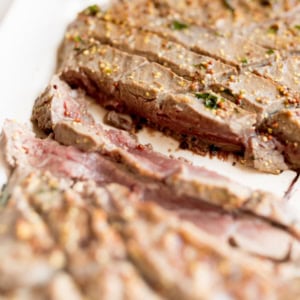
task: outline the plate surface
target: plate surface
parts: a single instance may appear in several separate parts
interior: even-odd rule
[[[87,6],[96,2],[103,6],[107,6],[110,1],[68,0],[15,0],[12,4],[8,13],[0,24],[0,38],[1,42],[0,53],[0,80],[1,84],[0,113],[0,128],[6,118],[18,120],[18,122],[29,123],[31,110],[35,99],[48,83],[53,73],[56,59],[56,50],[62,38],[67,25],[75,17],[77,12]],[[193,154],[188,151],[178,150],[178,143],[172,139],[165,137],[161,134],[144,130],[138,135],[141,143],[151,143],[155,149],[169,155],[187,158],[197,165],[204,166],[227,176],[247,186],[272,192],[279,196],[284,196],[296,176],[296,172],[288,171],[278,175],[263,174],[237,165],[233,166],[231,161],[222,161],[216,158],[212,159]],[[300,191],[300,182],[291,194],[293,199],[298,198]],[[0,176],[0,184],[4,183],[6,179],[2,168]],[[293,203],[297,203],[294,199]]]

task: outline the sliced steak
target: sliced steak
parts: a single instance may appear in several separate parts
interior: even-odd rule
[[[172,13],[166,16],[160,16],[159,12],[153,7],[149,10],[144,12],[135,7],[131,7],[127,2],[123,8],[125,12],[122,12],[122,8],[117,5],[112,6],[109,10],[98,17],[118,23],[126,24],[132,27],[142,28],[145,30],[156,33],[168,39],[179,43],[196,52],[216,58],[231,65],[241,68],[245,66],[244,59],[247,58],[247,65],[252,65],[263,64],[271,58],[265,56],[265,49],[262,47],[251,42],[246,38],[241,37],[237,35],[223,37],[218,31],[207,28],[207,23],[203,26],[196,25],[189,18],[185,18]],[[131,9],[126,9],[127,5]]]
[[[162,180],[172,191],[181,196],[186,196],[219,206],[229,211],[238,209],[242,210],[246,209],[256,214],[270,219],[276,222],[286,222],[285,217],[278,215],[275,211],[281,214],[286,208],[275,207],[284,205],[280,200],[276,200],[272,195],[265,194],[261,192],[255,192],[240,186],[225,178],[202,168],[192,166],[184,162],[168,158],[151,150],[144,146],[139,145],[126,134],[122,131],[116,130],[104,131],[100,124],[91,121],[91,117],[85,116],[86,109],[81,108],[70,113],[67,109],[59,115],[57,114],[51,119],[60,119],[60,122],[52,123],[52,129],[57,140],[66,145],[73,145],[85,151],[97,151],[111,158],[116,161],[121,162],[138,175],[151,180]],[[71,107],[76,107],[80,101],[71,95],[75,93],[65,84],[55,79],[57,89],[48,87],[48,95],[45,94],[37,100],[33,114],[33,119],[37,121],[41,129],[46,129],[51,122],[39,117],[39,113],[45,106],[52,111],[49,115],[56,113],[52,110],[52,106]],[[68,116],[77,115],[77,123]]]
[[[224,191],[226,183],[228,188],[240,188],[240,194],[252,192],[231,182],[213,173],[200,169],[193,168],[195,178],[189,187],[187,174],[175,187],[171,182],[166,185],[154,180],[146,179],[145,174],[141,173],[136,176],[118,165],[94,153],[85,154],[73,148],[61,146],[50,140],[38,140],[25,133],[23,128],[16,128],[6,131],[6,135],[20,136],[16,140],[6,143],[7,160],[14,168],[17,164],[24,174],[36,170],[47,171],[69,182],[85,180],[93,180],[100,186],[116,182],[126,186],[133,191],[137,191],[141,200],[153,201],[165,208],[172,211],[180,217],[190,222],[195,223],[198,227],[212,235],[216,235],[224,241],[230,243],[234,240],[233,246],[257,256],[280,262],[289,261],[297,261],[299,257],[299,242],[291,235],[279,227],[271,225],[268,221],[247,214],[248,210],[268,218],[274,218],[268,215],[270,209],[274,217],[286,223],[288,221],[278,214],[279,219],[274,215],[275,211],[283,212],[281,208],[277,206],[276,202],[270,203],[268,208],[255,202],[256,206],[245,203],[245,209],[229,202],[228,199],[233,199],[229,191]],[[224,196],[223,200],[228,202],[218,204],[223,210],[204,202],[216,203]],[[204,182],[206,177],[210,177],[216,189],[210,188],[214,194],[209,195],[210,187],[208,179]],[[256,224],[253,228],[243,229],[250,222]],[[273,237],[262,243],[262,239],[265,234]],[[257,238],[252,237],[256,227],[261,228],[257,233]],[[202,183],[202,190],[193,188],[198,183]],[[249,202],[256,201],[257,194],[253,192],[253,197]],[[278,238],[282,242],[280,247],[276,246]],[[235,210],[233,215],[224,211],[230,211]],[[188,187],[192,190],[183,193]],[[178,161],[171,160],[175,166]],[[218,227],[224,222],[222,229]],[[25,150],[27,154],[19,152]],[[20,140],[21,133],[24,139]],[[205,197],[203,202],[200,197]],[[224,180],[223,188],[221,180]],[[275,198],[270,201],[277,201]],[[216,222],[217,218],[221,222]],[[202,180],[200,176],[202,171]]]
[[[190,19],[182,19],[182,15],[178,18],[173,14],[167,16],[161,16],[159,11],[149,1],[149,5],[127,2],[125,4],[119,3],[105,12],[100,12],[96,15],[85,11],[80,14],[79,19],[85,19],[86,24],[90,24],[91,31],[85,32],[83,36],[83,40],[91,34],[92,36],[95,26],[99,21],[96,19],[101,19],[106,21],[113,22],[122,26],[136,28],[157,34],[163,38],[180,44],[186,48],[200,54],[209,56],[215,58],[235,67],[242,68],[246,66],[256,65],[260,65],[270,61],[271,57],[265,55],[265,48],[250,42],[245,38],[238,35],[224,36],[217,31],[204,26],[200,26],[190,23]],[[76,40],[79,41],[79,36],[76,35]],[[247,57],[247,63],[244,62]]]
[[[238,151],[243,150],[244,141],[249,133],[254,132],[255,115],[245,111],[224,98],[209,91],[196,92],[194,85],[157,64],[153,63],[145,63],[131,72],[127,68],[125,73],[123,68],[114,69],[111,55],[115,55],[115,59],[135,59],[135,57],[107,46],[94,45],[94,50],[86,54],[79,54],[64,70],[62,75],[70,84],[83,86],[93,95],[97,97],[104,106],[144,118],[151,124],[162,129],[167,129],[175,133],[178,138],[180,135],[195,136],[195,141],[202,140],[207,144],[215,144],[225,150]],[[94,53],[105,52],[105,56]],[[107,74],[106,66],[109,66],[109,74]],[[176,119],[176,124],[172,121]],[[160,78],[164,78],[163,82]]]
[[[180,44],[173,42],[168,39],[153,33],[140,30],[136,28],[129,27],[89,16],[85,14],[81,14],[68,28],[64,41],[59,52],[59,68],[63,69],[62,63],[66,63],[72,52],[80,51],[90,39],[95,39],[99,41],[103,44],[108,44],[117,48],[128,52],[146,57],[150,61],[157,62],[172,69],[172,71],[181,76],[191,80],[199,80],[206,84],[214,81],[222,75],[229,73],[236,73],[235,69],[220,62],[212,58],[201,55],[189,50]],[[161,78],[162,74],[157,74],[158,78]]]

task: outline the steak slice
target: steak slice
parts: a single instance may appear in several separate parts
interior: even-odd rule
[[[262,118],[263,109],[272,111],[282,106],[283,96],[267,105],[257,104],[253,98],[257,92],[252,86],[253,82],[261,86],[261,78],[248,75],[245,85],[236,80],[235,87],[231,80],[227,81],[239,96],[241,86],[246,86],[249,91],[247,95],[249,99],[244,108],[259,112],[258,117],[252,112],[247,112],[231,101],[209,90],[193,91],[195,85],[168,71],[167,75],[163,75],[166,69],[155,63],[147,63],[143,64],[133,72],[121,75],[122,68],[114,70],[113,74],[107,72],[105,68],[98,66],[111,66],[111,57],[109,53],[113,52],[121,61],[124,56],[127,61],[129,55],[108,46],[94,44],[89,51],[78,55],[69,61],[62,74],[63,79],[72,85],[84,87],[90,94],[97,98],[100,103],[109,109],[113,108],[119,112],[128,113],[146,120],[148,124],[164,131],[181,141],[181,144],[197,152],[206,153],[212,145],[226,151],[243,153],[247,145],[250,136],[255,136],[254,124],[256,123],[256,118]],[[267,167],[262,155],[252,151],[248,157],[253,156],[254,160],[248,161],[249,165],[255,166],[262,171],[277,173],[287,168],[279,151],[273,158],[276,163]],[[279,92],[275,85],[270,85],[271,96],[278,96]],[[230,89],[215,84],[213,88],[225,92]],[[94,54],[100,52],[105,52],[105,57]],[[161,82],[161,77],[167,80]],[[247,153],[253,148],[248,148]],[[266,95],[270,96],[267,91]]]
[[[217,296],[228,297],[235,299],[251,299],[251,295],[272,300],[274,289],[282,279],[278,272],[278,281],[271,278],[271,270],[267,264],[244,256],[219,243],[195,227],[179,220],[154,204],[139,202],[136,195],[120,185],[106,185],[100,189],[90,182],[80,182],[68,188],[64,182],[61,187],[60,180],[48,174],[36,172],[21,179],[17,188],[11,191],[12,196],[9,202],[11,209],[15,209],[17,203],[24,203],[39,213],[56,239],[57,246],[63,249],[66,256],[65,267],[84,295],[92,299],[98,299],[100,292],[104,299],[116,299],[126,297],[126,299],[160,299],[159,294],[165,299],[210,299]],[[209,277],[198,275],[208,271]],[[141,273],[145,279],[141,279]]]
[[[166,17],[159,16],[159,13],[152,9],[150,11],[142,12],[138,9],[135,13],[135,8],[123,14],[121,8],[116,5],[98,17],[118,23],[122,23],[131,27],[137,27],[157,34],[168,39],[176,42],[198,53],[218,59],[230,65],[240,68],[247,66],[264,64],[271,59],[265,56],[265,48],[248,41],[248,39],[237,35],[224,36],[217,31],[206,27],[197,25],[182,16],[178,18],[172,14]],[[245,65],[245,58],[247,58],[247,62]]]
[[[177,74],[188,79],[201,81],[206,84],[214,81],[222,75],[229,73],[236,73],[235,69],[220,62],[212,58],[201,55],[189,50],[180,44],[173,42],[168,39],[153,33],[140,30],[139,29],[117,24],[100,19],[94,18],[85,14],[81,14],[68,28],[64,41],[60,48],[58,62],[59,69],[63,69],[63,64],[65,64],[72,52],[81,50],[90,39],[95,39],[99,41],[103,44],[107,44],[124,51],[146,57],[150,61],[159,63],[170,68]]]
[[[200,170],[204,176],[214,176],[212,179],[216,185],[214,201],[223,196],[227,203],[222,204],[223,211],[214,206],[206,204],[201,199],[201,195],[208,197],[209,187],[207,182],[207,193],[200,191],[191,198],[180,193],[180,182],[176,188],[171,185],[165,185],[158,181],[147,179],[141,173],[136,176],[118,165],[94,153],[85,154],[71,147],[61,146],[50,140],[39,140],[25,132],[23,128],[14,125],[14,128],[6,128],[6,137],[13,136],[17,137],[12,141],[6,140],[6,146],[7,160],[10,164],[10,168],[14,168],[17,164],[24,174],[37,170],[50,172],[59,178],[63,178],[68,182],[87,180],[95,181],[100,186],[115,182],[124,185],[133,191],[138,191],[140,200],[153,201],[168,210],[172,211],[180,217],[195,224],[208,233],[214,235],[248,253],[280,262],[290,261],[297,261],[299,254],[299,242],[291,235],[279,227],[271,225],[268,221],[247,213],[247,208],[243,213],[243,208],[236,208],[233,214],[227,213],[223,210],[231,211],[228,192],[221,190],[220,179],[226,180],[213,173],[201,169],[197,169],[198,177],[194,180],[200,181]],[[272,203],[271,210],[276,209],[276,203]],[[276,244],[278,239],[282,240],[280,247]],[[206,184],[203,180],[202,185],[204,190]],[[235,185],[238,189],[243,190],[241,186]],[[175,165],[179,161],[171,160]],[[257,236],[253,237],[253,232],[257,232]],[[227,180],[227,185],[234,184]],[[257,207],[258,215],[261,208]],[[271,237],[264,240],[264,236]],[[252,221],[253,227],[249,226]],[[181,185],[184,191],[185,186]],[[249,211],[254,211],[251,207]]]
[[[260,192],[254,192],[246,188],[242,187],[219,175],[201,168],[192,166],[184,162],[168,158],[136,143],[134,140],[127,138],[130,136],[119,130],[114,130],[106,131],[98,124],[91,120],[91,117],[84,116],[87,110],[81,106],[78,110],[78,103],[82,103],[78,98],[71,96],[75,94],[66,84],[54,78],[54,81],[45,94],[37,100],[33,114],[33,120],[37,120],[38,125],[42,129],[52,129],[47,126],[51,123],[39,113],[43,112],[45,107],[52,112],[47,115],[56,114],[52,107],[62,106],[60,115],[51,118],[61,121],[52,124],[52,128],[55,137],[58,141],[67,145],[73,145],[85,151],[97,151],[125,165],[141,178],[141,176],[150,180],[162,180],[172,192],[185,197],[191,197],[212,204],[219,206],[228,211],[236,210],[247,211],[249,210],[256,215],[270,219],[281,224],[287,221],[290,225],[292,222],[286,220],[282,213],[287,209],[282,207],[283,202],[279,200],[275,200],[274,196]],[[77,102],[77,109],[71,112],[66,108],[63,113],[63,108],[70,107],[76,107]],[[74,114],[79,122],[75,123],[71,116]],[[291,218],[288,213],[287,218]],[[52,87],[56,85],[56,89]],[[87,118],[90,122],[86,122]]]
[[[178,138],[182,135],[193,136],[196,142],[203,140],[207,144],[215,144],[225,150],[234,151],[242,151],[244,142],[250,132],[254,133],[255,115],[245,111],[224,98],[209,91],[194,92],[195,85],[187,81],[155,63],[146,63],[137,68],[132,72],[123,72],[122,68],[107,73],[106,69],[98,66],[113,66],[109,53],[114,53],[120,61],[135,57],[107,46],[95,45],[89,53],[76,55],[76,60],[71,60],[69,65],[64,70],[62,76],[66,81],[73,85],[80,85],[87,89],[90,94],[98,98],[103,105],[110,108],[112,107],[121,112],[126,112],[146,119],[149,123],[174,132]],[[94,55],[104,50],[106,56]],[[179,121],[174,124],[173,119]],[[160,78],[164,78],[163,82]]]
[[[283,103],[288,102],[294,95],[282,94],[280,87],[268,80],[259,77],[253,74],[247,72],[235,77],[236,73],[235,69],[225,65],[211,58],[205,57],[188,50],[179,44],[170,41],[166,38],[157,35],[150,32],[143,32],[137,29],[115,24],[107,21],[91,17],[84,14],[79,16],[77,20],[70,25],[66,34],[66,38],[60,50],[60,61],[66,63],[73,50],[76,45],[76,38],[81,37],[81,47],[83,50],[90,38],[95,39],[103,43],[107,43],[121,50],[139,55],[144,56],[151,61],[157,62],[171,68],[174,72],[189,79],[201,81],[206,85],[214,85],[218,91],[225,89],[234,100],[247,110],[253,111],[258,114],[258,120],[268,113],[275,111],[283,107]],[[162,74],[158,73],[157,78],[162,79]],[[244,57],[244,64],[247,64],[248,59]],[[277,65],[274,61],[270,64]],[[85,50],[87,54],[90,50]]]

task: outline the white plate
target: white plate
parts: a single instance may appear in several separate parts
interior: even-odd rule
[[[0,81],[1,85],[0,112],[0,127],[5,118],[15,119],[20,122],[29,122],[32,106],[35,99],[48,83],[54,69],[56,57],[56,50],[63,36],[67,24],[75,17],[77,12],[87,6],[96,2],[102,5],[108,4],[108,1],[70,0],[15,0],[11,6],[8,14],[0,25],[0,39],[1,43],[0,52]],[[255,171],[237,166],[232,166],[232,162],[226,162],[216,159],[211,159],[193,154],[188,151],[177,150],[178,146],[177,142],[158,133],[153,135],[144,130],[139,136],[142,143],[152,143],[155,149],[168,154],[185,157],[197,165],[204,166],[227,176],[245,185],[258,189],[270,191],[279,196],[284,196],[295,176],[296,172],[288,171],[278,175],[261,174]],[[6,180],[3,172],[0,177],[0,184]]]

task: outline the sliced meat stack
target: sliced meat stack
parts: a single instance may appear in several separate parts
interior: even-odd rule
[[[200,10],[207,6],[203,3],[196,4],[185,2],[173,9],[168,0],[163,3],[144,1],[127,2],[123,0],[104,13],[97,7],[85,9],[69,27],[59,52],[58,67],[61,78],[73,87],[81,87],[108,109],[132,115],[137,123],[144,123],[163,131],[179,140],[182,147],[189,148],[200,153],[207,153],[211,148],[240,155],[246,164],[264,172],[278,173],[289,168],[298,169],[297,159],[288,144],[277,135],[276,131],[265,126],[276,113],[284,109],[296,110],[299,104],[299,92],[290,79],[285,79],[274,69],[282,64],[294,64],[288,61],[295,59],[295,50],[270,48],[263,43],[246,37],[250,32],[245,33],[233,26],[230,33],[222,34],[214,28],[209,28],[187,16],[194,5]],[[293,25],[297,16],[295,4],[285,7],[293,17]],[[283,8],[278,5],[278,12],[283,23],[289,20]],[[261,25],[253,24],[244,17],[245,25],[241,28],[253,28]],[[240,6],[249,9],[249,3],[238,3],[236,12]],[[178,9],[178,16],[182,9],[181,19],[175,17]],[[228,9],[224,3],[221,12]],[[270,10],[269,4],[263,9]],[[265,24],[269,19],[257,24]]]
[[[261,171],[278,174],[283,170],[300,168],[299,54],[298,49],[300,14],[298,1],[260,1],[118,0],[105,12],[95,5],[88,7],[70,24],[58,53],[57,73],[35,103],[31,119],[46,138],[39,138],[31,129],[10,120],[5,123],[1,137],[1,150],[10,178],[0,194],[0,255],[0,299],[100,299],[188,299],[235,299],[239,300],[266,299],[299,299],[300,241],[300,218],[287,201],[266,192],[251,189],[216,173],[183,160],[166,156],[153,150],[151,145],[140,145],[134,131],[145,124],[160,130],[177,139],[183,147],[205,155],[211,150],[234,154],[248,165]],[[95,120],[87,102],[87,96],[93,97],[96,102],[109,110],[107,121],[119,128],[109,130]]]

